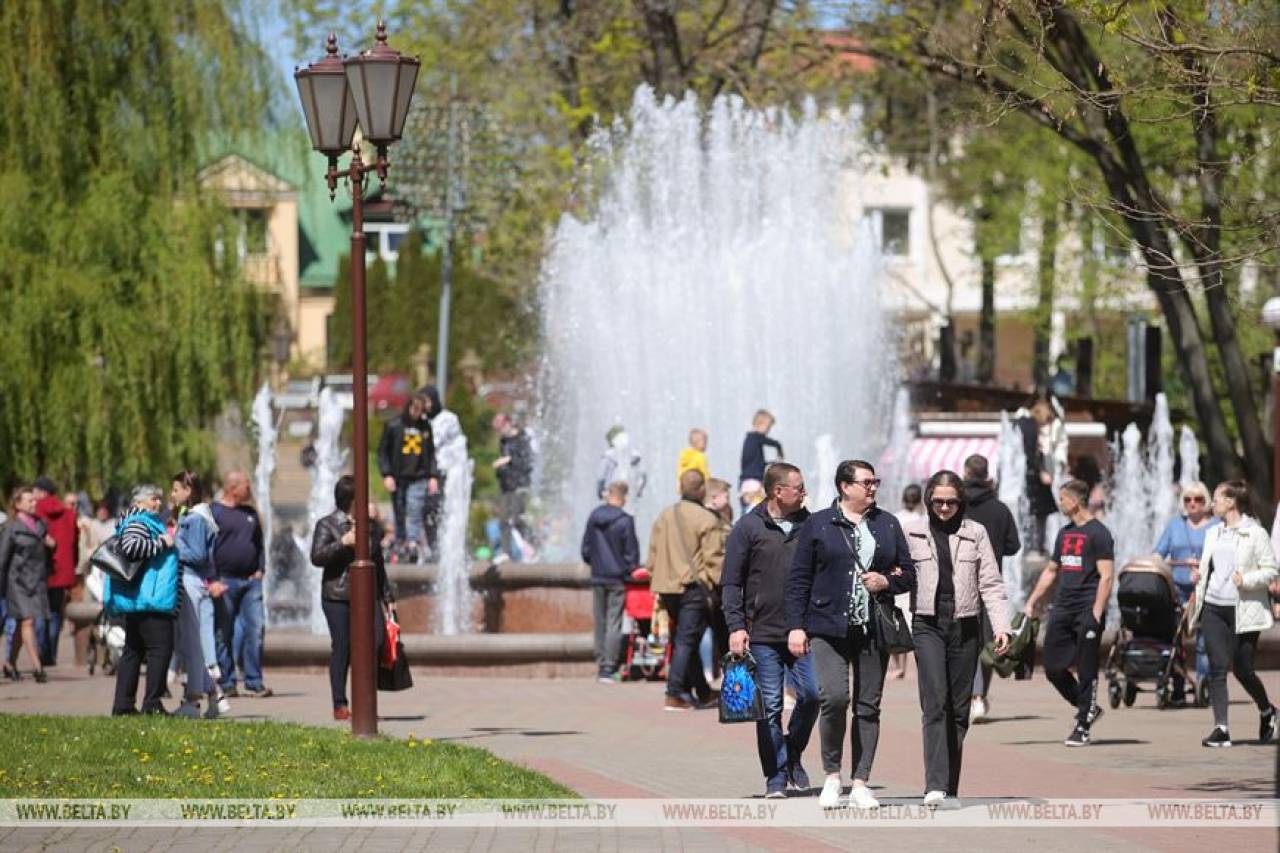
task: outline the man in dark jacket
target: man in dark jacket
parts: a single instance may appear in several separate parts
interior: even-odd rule
[[[989,464],[987,458],[979,454],[968,456],[964,463],[964,484],[967,502],[966,517],[978,522],[986,529],[999,564],[1005,558],[1019,553],[1021,545],[1017,522],[1010,510],[997,496],[995,487],[989,475]],[[970,714],[970,723],[980,723],[987,720],[989,711],[988,696],[993,674],[991,667],[980,664],[975,675]],[[992,640],[993,635],[990,621],[984,609],[981,615],[982,641],[984,645]]]
[[[622,636],[622,620],[625,591],[623,583],[625,577],[640,564],[639,548],[633,517],[624,511],[629,486],[623,482],[613,482],[606,486],[605,502],[594,510],[588,520],[581,545],[581,558],[591,567],[593,594],[593,612],[595,655],[600,683],[613,684],[618,666]]]
[[[355,479],[350,475],[342,475],[334,487],[335,511],[317,521],[313,538],[310,558],[313,565],[322,569],[321,605],[331,636],[331,657],[329,667],[334,720],[342,721],[350,718],[346,688],[350,659],[350,612],[348,582],[349,568],[354,561],[356,536],[353,519],[350,514],[355,494]],[[388,611],[394,606],[394,595],[387,577],[378,535],[371,525],[370,534],[370,554],[376,568],[376,600]],[[380,613],[375,616],[375,649],[382,646],[385,634],[385,620]]]
[[[797,535],[810,513],[803,507],[806,493],[802,471],[787,462],[774,462],[765,470],[763,483],[766,499],[745,515],[728,535],[722,583],[722,605],[729,633],[729,652],[738,657],[750,650],[757,667],[756,675],[764,701],[765,719],[757,722],[757,747],[766,784],[766,798],[785,798],[787,789],[808,790],[809,781],[800,761],[818,715],[818,694],[809,656],[794,657],[787,649],[787,625],[784,612],[784,589],[796,547]],[[796,690],[796,703],[787,733],[782,728],[783,686],[788,677]]]
[[[266,565],[263,535],[259,516],[251,504],[252,492],[248,476],[244,471],[233,470],[224,474],[222,496],[211,508],[218,530],[214,545],[214,564],[224,591],[214,598],[217,650],[222,691],[231,698],[240,695],[263,697],[273,696],[273,691],[263,684],[262,653],[265,629],[263,586]],[[241,667],[245,689],[242,694],[237,688],[237,663]]]
[[[416,562],[419,550],[427,546],[424,524],[427,497],[438,492],[435,452],[429,414],[430,401],[425,395],[415,394],[407,402],[402,413],[388,421],[383,430],[378,450],[378,462],[384,485],[392,497],[397,546],[405,549],[405,559]]]
[[[533,459],[531,442],[527,433],[516,424],[510,415],[501,412],[493,418],[492,427],[499,436],[499,458],[493,462],[500,488],[500,524],[501,548],[508,557],[515,559],[517,555],[513,543],[512,529],[516,530],[527,544],[533,545],[533,534],[524,516],[532,481]],[[528,555],[519,555],[521,559],[527,559]]]

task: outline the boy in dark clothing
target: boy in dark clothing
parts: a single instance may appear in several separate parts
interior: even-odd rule
[[[512,531],[516,529],[527,544],[533,545],[533,534],[524,516],[532,480],[533,460],[532,446],[528,434],[515,423],[511,416],[501,412],[493,418],[492,427],[499,436],[499,457],[493,464],[501,491],[500,502],[501,548],[508,557],[515,558],[515,552]],[[519,555],[523,559],[528,559],[530,555]]]
[[[437,494],[439,486],[436,469],[435,452],[429,416],[430,401],[421,393],[411,397],[401,414],[386,423],[379,443],[378,461],[384,484],[392,496],[397,544],[403,546],[408,542],[408,559],[416,560],[418,549],[426,545],[424,522],[427,496]]]
[[[767,436],[776,421],[769,411],[761,409],[753,417],[752,430],[745,435],[741,453],[739,487],[741,492],[744,483],[751,481],[754,485],[748,490],[753,492],[759,489],[764,476],[765,468],[768,461],[778,461],[784,458],[783,448],[780,442]],[[776,460],[766,460],[764,447],[771,447],[776,453]]]
[[[595,649],[599,683],[614,684],[621,650],[623,605],[625,594],[623,580],[640,562],[639,547],[632,516],[624,511],[629,486],[623,482],[613,482],[606,486],[605,503],[594,510],[588,520],[581,547],[581,558],[592,568],[593,610]]]

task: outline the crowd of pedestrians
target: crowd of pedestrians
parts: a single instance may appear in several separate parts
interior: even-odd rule
[[[869,786],[879,738],[880,704],[887,673],[905,674],[907,659],[916,661],[926,806],[937,807],[959,795],[964,745],[969,726],[989,717],[993,659],[1028,654],[1013,645],[1014,620],[1001,569],[1002,560],[1024,552],[1017,520],[997,495],[986,457],[970,455],[959,474],[945,469],[906,489],[896,515],[881,509],[876,468],[865,460],[845,460],[835,469],[836,502],[806,510],[806,485],[800,469],[782,459],[782,444],[769,436],[775,419],[762,409],[743,441],[738,495],[743,514],[735,524],[725,482],[709,476],[706,430],[694,429],[677,462],[678,500],[661,511],[650,532],[646,557],[642,562],[633,519],[626,511],[628,483],[600,481],[604,503],[590,516],[581,551],[592,572],[598,679],[615,684],[623,651],[622,618],[624,584],[648,578],[657,600],[653,631],[671,636],[664,711],[690,711],[715,705],[719,694],[697,651],[720,616],[729,659],[750,659],[763,704],[756,739],[766,798],[811,789],[801,758],[817,726],[824,777],[817,800],[823,808],[839,805],[849,773],[848,804],[864,809],[879,806]],[[1212,494],[1199,482],[1182,489],[1183,513],[1171,521],[1154,549],[1171,563],[1179,598],[1199,639],[1202,677],[1213,708],[1214,726],[1204,746],[1230,746],[1226,675],[1232,671],[1259,711],[1259,740],[1277,739],[1277,713],[1254,669],[1259,633],[1274,624],[1269,593],[1277,578],[1275,550],[1250,508],[1248,484],[1229,481]],[[1113,534],[1095,514],[1095,483],[1058,478],[1062,425],[1047,403],[1028,412],[1019,425],[1035,465],[1028,468],[1028,488],[1035,481],[1030,548],[1044,552],[1046,563],[1018,618],[1039,618],[1046,612],[1042,661],[1045,677],[1073,710],[1066,747],[1088,746],[1103,709],[1097,701],[1101,640],[1117,577]],[[1045,523],[1053,511],[1062,514],[1065,524],[1049,539]]]

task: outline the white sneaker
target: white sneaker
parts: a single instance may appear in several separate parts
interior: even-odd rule
[[[970,724],[976,724],[984,722],[988,719],[989,709],[988,704],[983,697],[974,697],[971,703],[970,712]]]
[[[841,791],[841,780],[837,777],[828,777],[825,781],[819,797],[819,806],[824,809],[838,808]]]
[[[220,667],[216,665],[206,667],[212,679],[216,682],[220,681],[221,675]]]
[[[230,712],[231,708],[231,704],[225,695],[220,694],[215,706],[220,714],[226,714]]]
[[[879,801],[872,795],[869,789],[864,785],[852,787],[849,796],[849,805],[861,809],[877,809],[880,805]]]
[[[946,798],[945,792],[937,790],[933,790],[926,793],[923,799],[923,805],[928,808],[937,808]]]

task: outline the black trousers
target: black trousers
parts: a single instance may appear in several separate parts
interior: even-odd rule
[[[1093,616],[1092,606],[1073,610],[1054,609],[1050,616],[1044,639],[1043,664],[1046,677],[1066,700],[1077,707],[1077,722],[1085,725],[1095,700],[1102,626]],[[1069,671],[1072,666],[1076,667],[1078,678]]]
[[[351,633],[350,606],[348,601],[322,599],[322,608],[331,636],[331,655],[329,665],[329,675],[332,703],[335,709],[349,706],[346,687],[350,663]],[[385,640],[386,630],[385,620],[379,608],[374,619],[376,655],[380,658],[382,646]]]
[[[146,678],[144,698],[141,709],[143,713],[164,712],[162,697],[166,688],[168,666],[173,654],[175,638],[175,617],[169,614],[141,613],[125,615],[124,619],[126,635],[124,649],[117,666],[115,695],[112,711],[113,715],[130,714],[135,712],[135,702],[141,666],[145,658]]]
[[[1228,727],[1228,708],[1227,671],[1231,670],[1262,713],[1272,707],[1267,693],[1254,668],[1254,663],[1260,632],[1237,634],[1235,630],[1235,607],[1206,603],[1202,607],[1200,626],[1209,660],[1209,689],[1215,726]]]
[[[708,625],[708,602],[706,593],[696,582],[685,587],[684,592],[679,594],[661,593],[662,604],[674,623],[674,642],[667,682],[666,695],[677,697],[692,697],[704,702],[710,695],[710,688],[706,681],[698,651],[701,639]]]
[[[913,634],[918,673],[918,687],[922,714],[925,775],[925,791],[943,791],[949,796],[957,796],[964,740],[969,726],[969,706],[979,653],[981,628],[978,616],[954,619],[954,598],[939,596],[933,616],[914,615]]]

